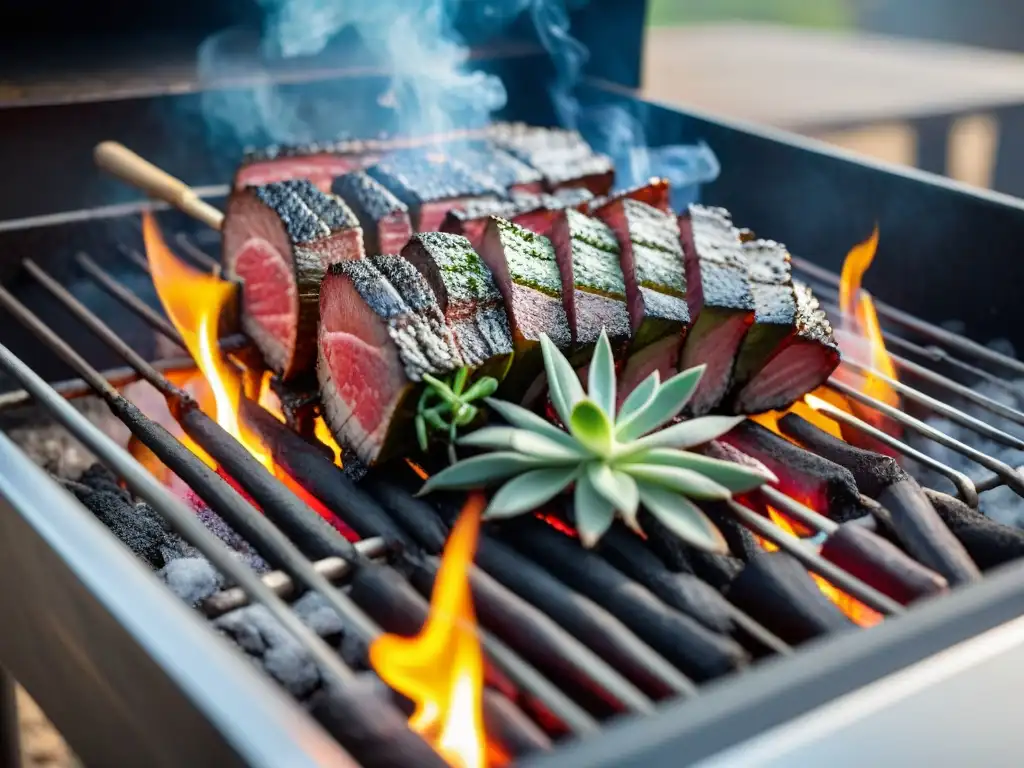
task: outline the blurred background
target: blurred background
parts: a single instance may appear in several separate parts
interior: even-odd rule
[[[1024,26],[1024,4],[1004,0],[730,0],[650,0],[644,68],[646,97],[794,131],[876,158],[942,173],[974,185],[1024,196]]]

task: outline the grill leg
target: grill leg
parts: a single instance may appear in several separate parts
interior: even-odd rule
[[[14,679],[4,668],[0,666],[0,768],[20,768],[21,762],[18,712],[16,694],[16,683]]]

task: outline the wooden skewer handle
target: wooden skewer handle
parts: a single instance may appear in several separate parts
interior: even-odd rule
[[[221,230],[225,215],[218,209],[202,200],[188,185],[157,167],[118,142],[106,141],[97,145],[94,151],[94,157],[98,166],[109,173],[147,193],[151,197],[164,201],[216,230]]]

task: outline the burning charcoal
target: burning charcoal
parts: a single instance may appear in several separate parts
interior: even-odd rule
[[[397,253],[406,243],[412,235],[412,227],[407,207],[383,185],[364,172],[353,172],[336,178],[331,187],[331,192],[341,198],[357,217],[363,234],[364,249],[367,254],[384,254]]]
[[[501,380],[511,363],[513,350],[512,338],[502,298],[490,272],[465,238],[443,233],[423,233],[413,237],[402,251],[402,256],[418,270],[432,290],[439,308],[451,329],[457,346],[466,364],[479,370],[480,375],[489,375]]]
[[[620,264],[620,251],[613,232],[602,222],[572,210],[565,210],[554,222],[549,235],[555,250],[558,266],[561,274],[563,303],[569,320],[573,342],[578,347],[590,348],[598,339],[602,330],[606,331],[614,346],[621,347],[629,341],[631,333],[630,321],[626,306],[626,288]]]
[[[369,259],[335,265],[325,278],[321,290],[321,325],[319,335],[319,357],[317,369],[324,417],[336,440],[367,464],[404,452],[413,440],[410,413],[417,396],[417,385],[425,371],[442,378],[453,372],[462,364],[436,303],[422,312],[416,312]]]
[[[606,608],[694,680],[702,681],[714,678],[745,665],[747,656],[740,646],[725,636],[712,632],[682,613],[669,607],[643,587],[625,576],[595,553],[583,549],[577,543],[540,521],[526,520],[508,524],[501,532],[518,550]]]
[[[492,273],[504,300],[514,346],[513,366],[505,380],[505,391],[521,397],[523,392],[541,373],[543,365],[540,349],[540,334],[545,332],[559,349],[567,349],[571,344],[571,331],[562,301],[562,286],[554,249],[549,240],[499,218],[492,217],[487,227],[480,252],[481,257]]]
[[[647,545],[666,565],[670,570],[680,573],[693,574],[720,592],[724,591],[743,568],[743,561],[733,556],[707,552],[687,545],[670,531],[653,516],[641,511],[640,523],[643,530],[648,534]]]
[[[838,522],[843,522],[864,515],[864,510],[860,503],[858,489],[853,476],[849,470],[823,457],[804,449],[750,420],[746,420],[732,430],[719,441],[735,448],[763,464],[779,478],[778,487],[783,493]]]
[[[532,753],[551,750],[552,742],[544,732],[504,695],[490,688],[485,688],[483,692],[483,710],[484,728],[489,742],[494,744],[507,754],[516,758]]]
[[[204,557],[183,557],[168,562],[157,574],[178,598],[194,608],[224,587],[224,581],[220,573]]]
[[[449,210],[474,199],[502,199],[507,193],[492,182],[476,177],[467,169],[444,154],[436,151],[417,152],[409,151],[388,156],[367,170],[368,174],[381,183],[408,207],[414,230],[418,232],[436,230]]]
[[[302,145],[277,145],[247,152],[236,172],[233,186],[235,190],[277,182],[300,179],[306,179],[325,192],[330,190],[331,183],[334,178],[362,166],[369,161],[356,154],[341,152],[331,144],[310,143]]]
[[[97,462],[88,467],[79,477],[78,482],[96,490],[113,493],[120,496],[128,503],[133,502],[131,493],[120,485],[117,477],[104,465]]]
[[[980,568],[985,571],[1024,557],[1024,531],[992,520],[976,510],[972,509],[957,498],[925,488],[925,493],[940,516]]]
[[[765,552],[750,560],[726,592],[730,601],[789,643],[798,644],[818,636],[851,628],[853,624],[829,598],[823,594],[803,566],[794,558],[783,552]]]
[[[363,257],[362,234],[355,216],[340,200],[320,192],[309,181],[289,181],[236,191],[229,198],[223,230],[223,259],[228,277],[242,281],[243,287],[242,327],[259,349],[270,368],[288,380],[310,371],[317,356],[313,342],[319,316],[319,287],[328,265]]]
[[[269,571],[270,567],[252,547],[248,541],[238,534],[222,519],[206,506],[197,510],[197,516],[209,530],[213,533],[224,543],[240,556],[247,565],[258,573],[263,573]]]
[[[651,180],[645,184],[639,185],[626,190],[614,193],[608,197],[597,198],[591,201],[587,213],[593,214],[597,208],[608,202],[625,199],[633,199],[655,208],[665,213],[672,213],[670,196],[671,192],[670,185],[667,179],[660,178]]]
[[[705,372],[690,404],[693,414],[705,414],[721,402],[730,386],[738,349],[754,319],[755,305],[746,264],[738,234],[726,210],[693,205],[678,220],[685,260],[686,277],[689,288],[687,299],[693,326],[684,346],[680,368],[685,369],[701,364],[706,365]]]
[[[275,375],[270,378],[270,390],[276,395],[286,424],[298,434],[308,438],[315,435],[315,420],[317,416],[320,402],[315,380],[285,383],[279,376]]]
[[[597,215],[614,233],[620,249],[620,264],[625,283],[627,303],[633,336],[630,358],[621,377],[620,391],[623,398],[629,394],[633,387],[654,370],[660,370],[664,381],[676,371],[679,360],[680,346],[690,324],[691,315],[687,303],[687,282],[679,240],[678,228],[674,220],[656,209],[631,199],[608,202],[596,210]],[[608,238],[603,238],[595,244],[604,245]]]
[[[831,436],[796,414],[788,414],[779,421],[780,429],[817,452],[849,467],[868,495],[872,496],[889,512],[894,532],[907,551],[923,564],[945,577],[952,586],[980,579],[980,573],[967,552],[942,520],[916,481],[904,472],[893,459],[852,446]]]

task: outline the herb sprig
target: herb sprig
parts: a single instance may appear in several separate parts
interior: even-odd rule
[[[510,425],[483,427],[458,440],[458,444],[488,451],[456,463],[429,478],[419,493],[436,490],[469,489],[507,480],[491,499],[484,518],[507,518],[531,512],[574,484],[574,521],[583,546],[592,547],[610,527],[616,515],[639,532],[638,511],[642,506],[682,540],[710,551],[728,551],[721,533],[691,499],[720,501],[777,479],[761,470],[705,456],[688,450],[724,435],[745,417],[705,416],[669,425],[680,413],[698,386],[705,366],[685,370],[662,383],[656,371],[637,386],[617,409],[616,378],[610,343],[603,331],[591,361],[587,392],[568,361],[546,335],[541,338],[550,399],[567,432],[519,405],[488,397],[486,403]]]
[[[480,409],[472,404],[493,394],[498,386],[498,381],[492,377],[484,376],[465,389],[469,376],[469,369],[463,366],[454,375],[443,381],[429,374],[422,374],[426,385],[418,402],[415,423],[418,442],[421,450],[427,451],[429,443],[428,428],[442,432],[447,436],[449,459],[453,465],[458,461],[454,446],[456,442],[458,429],[468,426],[476,419]]]

